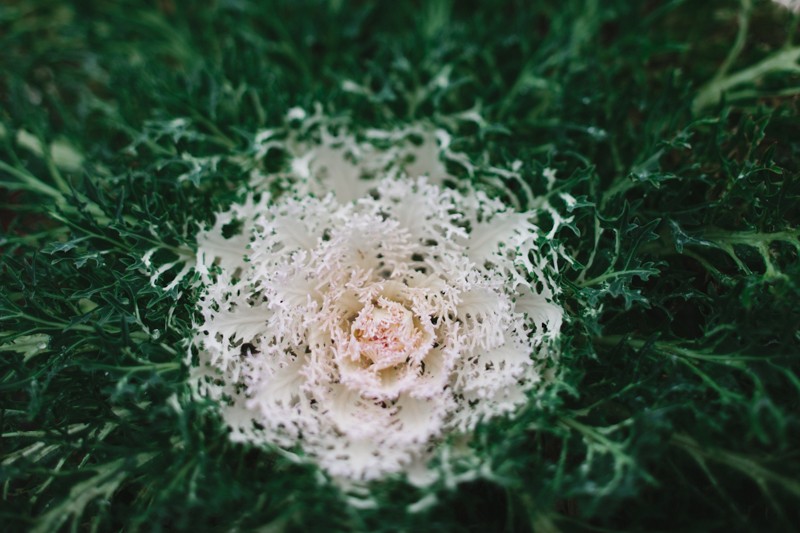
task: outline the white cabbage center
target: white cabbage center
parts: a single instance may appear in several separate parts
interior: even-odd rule
[[[367,366],[369,370],[377,372],[403,364],[422,359],[430,346],[423,331],[414,324],[415,320],[413,313],[397,302],[382,299],[376,304],[367,304],[361,311],[351,326],[351,334],[347,357]]]
[[[425,359],[432,348],[435,335],[435,329],[429,317],[419,316],[407,307],[408,303],[400,302],[382,296],[372,301],[366,302],[352,321],[346,319],[342,328],[334,333],[336,357],[343,384],[369,398],[395,400],[399,393],[408,390],[424,372]]]

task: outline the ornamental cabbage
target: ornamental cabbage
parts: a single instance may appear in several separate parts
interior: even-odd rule
[[[541,235],[534,212],[518,213],[473,187],[445,188],[441,157],[451,157],[444,132],[435,137],[424,132],[421,147],[398,135],[392,148],[381,150],[344,134],[336,138],[323,131],[322,139],[311,143],[271,140],[271,133],[260,137],[290,153],[292,162],[288,178],[292,184],[289,190],[272,196],[264,189],[217,215],[214,225],[197,234],[197,266],[203,285],[191,358],[192,380],[197,396],[215,399],[233,440],[299,451],[337,479],[359,482],[423,469],[441,441],[449,435],[468,435],[480,421],[512,412],[527,400],[526,393],[542,381],[557,354],[556,342],[564,313],[555,300],[558,290],[552,278],[556,259],[540,250]],[[270,176],[254,170],[254,180],[270,184]]]

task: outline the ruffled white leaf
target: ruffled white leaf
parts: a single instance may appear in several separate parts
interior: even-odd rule
[[[442,403],[438,398],[415,398],[409,395],[403,395],[396,404],[397,410],[393,421],[401,426],[401,430],[391,435],[402,443],[415,443],[424,444],[433,435],[439,432],[442,422],[444,411]]]
[[[516,312],[523,313],[532,321],[540,335],[551,337],[555,335],[560,331],[563,320],[563,309],[551,302],[542,295],[531,293],[527,293],[518,298],[515,307]]]
[[[230,338],[243,339],[247,341],[251,340],[263,332],[266,324],[267,311],[265,307],[255,307],[251,308],[243,308],[230,312],[221,312],[214,315],[213,319],[205,324],[207,328],[216,332],[226,339]]]
[[[301,372],[306,360],[302,358],[297,358],[296,360],[277,370],[251,390],[246,404],[249,409],[257,409],[267,414],[267,419],[272,418],[268,415],[276,409],[287,410],[297,406],[303,397],[302,386],[304,379]]]
[[[332,191],[340,202],[344,203],[352,201],[363,196],[373,184],[363,178],[365,169],[348,159],[348,153],[345,140],[345,149],[324,144],[316,148],[313,152],[309,167],[310,174],[320,181],[324,190]]]
[[[475,223],[466,243],[466,247],[470,258],[476,265],[483,266],[486,262],[497,263],[501,246],[512,251],[529,235],[536,230],[535,226],[529,221],[530,215],[525,213],[504,212],[496,214],[489,222],[479,222]]]
[[[457,308],[457,316],[462,321],[463,327],[462,332],[469,341],[470,349],[478,346],[486,348],[502,345],[508,323],[506,319],[509,315],[510,303],[508,296],[496,290],[492,290],[488,287],[476,287],[460,294],[460,301]]]

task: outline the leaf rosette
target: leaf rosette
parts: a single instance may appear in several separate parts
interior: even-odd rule
[[[261,192],[217,215],[214,225],[198,233],[197,267],[204,285],[192,354],[192,382],[198,396],[215,399],[234,440],[301,451],[336,479],[367,481],[399,473],[424,472],[439,443],[451,435],[468,435],[480,421],[513,412],[526,401],[528,392],[542,382],[557,355],[556,345],[564,311],[556,304],[555,253],[542,251],[536,212],[517,213],[473,186],[445,187],[443,158],[451,157],[443,131],[437,136],[422,132],[423,144],[410,143],[405,133],[395,133],[393,146],[383,150],[345,134],[333,138],[326,132],[315,142],[284,139],[279,147],[291,157],[291,190],[274,196]],[[255,179],[270,184],[270,177],[254,170]]]

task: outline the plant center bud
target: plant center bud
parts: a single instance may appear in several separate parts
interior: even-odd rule
[[[412,312],[399,303],[382,298],[377,305],[369,304],[364,307],[352,324],[351,331],[351,346],[354,350],[354,358],[360,356],[362,361],[375,370],[383,370],[405,362],[415,352],[420,348],[423,336],[415,325]]]

